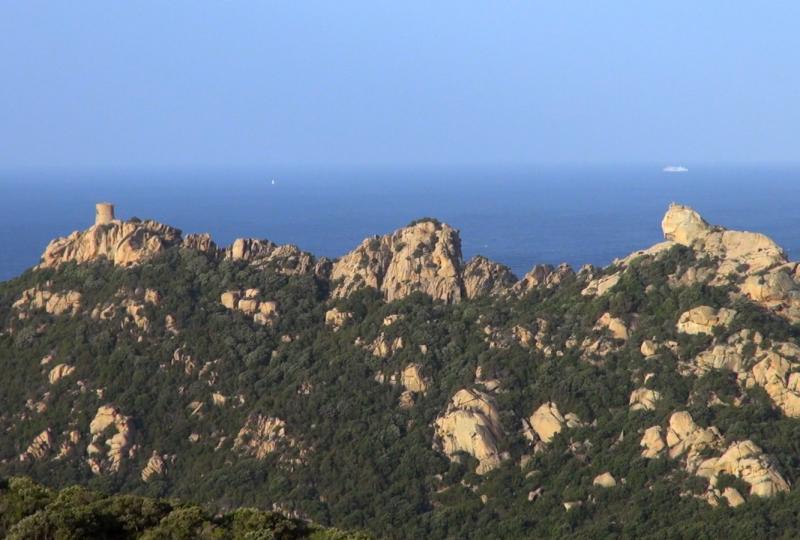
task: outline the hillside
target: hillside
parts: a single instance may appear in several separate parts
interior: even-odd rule
[[[711,225],[689,207],[672,204],[661,221],[665,241],[624,257],[605,268],[537,265],[519,279],[504,265],[479,256],[464,262],[457,229],[427,217],[389,234],[369,238],[338,260],[321,259],[294,246],[246,237],[219,248],[208,235],[190,234],[151,220],[117,220],[111,206],[99,204],[95,225],[49,243],[38,266],[0,285],[0,477],[25,475],[56,489],[79,483],[100,493],[179,499],[204,506],[209,516],[244,506],[276,511],[300,520],[347,529],[366,529],[384,538],[666,537],[799,535],[797,484],[800,462],[800,268],[767,236]]]

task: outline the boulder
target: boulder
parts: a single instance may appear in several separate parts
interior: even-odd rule
[[[646,358],[652,357],[657,354],[658,350],[658,345],[654,341],[650,340],[644,340],[641,345],[640,350],[641,354]]]
[[[646,388],[638,388],[631,393],[629,400],[630,409],[631,411],[644,410],[655,410],[657,402],[660,400],[661,396],[658,391]]]
[[[666,438],[669,457],[673,459],[683,458],[687,472],[709,479],[710,486],[716,486],[719,475],[723,473],[739,478],[750,485],[750,494],[765,497],[789,490],[789,484],[778,470],[775,461],[750,440],[734,442],[725,448],[724,439],[715,427],[701,428],[694,421],[688,412],[682,411],[673,414],[670,418]],[[642,455],[651,458],[658,456],[663,449],[663,441],[660,435],[660,427],[654,426],[646,431],[641,443],[645,450]],[[742,503],[730,492],[725,498],[737,505]],[[707,499],[714,504],[717,498],[712,492]]]
[[[20,457],[21,461],[35,460],[38,461],[44,459],[51,450],[54,444],[54,440],[51,429],[47,428],[34,438],[31,443]]]
[[[627,341],[629,334],[627,326],[621,319],[611,316],[610,313],[604,313],[596,323],[595,330],[607,329],[611,334],[613,338],[625,341]]]
[[[732,231],[709,225],[697,212],[686,206],[673,204],[669,208],[662,222],[662,230],[666,239],[690,247],[701,255],[707,255],[717,262],[717,275],[724,281],[730,275],[755,274],[787,262],[786,254],[775,242],[762,234],[743,231]]]
[[[221,301],[222,305],[228,309],[232,310],[237,309],[240,296],[240,291],[236,290],[224,292],[221,296]]]
[[[50,384],[55,384],[64,377],[68,376],[74,372],[75,368],[76,367],[61,363],[55,366],[51,369],[49,373],[48,378]]]
[[[166,469],[166,463],[160,454],[154,450],[141,473],[141,478],[144,482],[148,482],[153,476],[160,476],[164,474]]]
[[[736,311],[728,308],[721,308],[718,310],[708,306],[700,306],[689,310],[681,314],[677,323],[677,331],[689,334],[702,334],[713,335],[713,329],[718,326],[726,327],[730,325],[736,315]]]
[[[617,284],[621,277],[622,272],[617,272],[610,275],[600,277],[592,280],[582,289],[581,294],[585,296],[602,296]]]
[[[662,428],[659,426],[653,426],[645,430],[644,434],[639,445],[645,449],[642,452],[642,457],[651,459],[656,457],[662,453],[665,450],[666,446],[662,437]]]
[[[593,485],[605,488],[611,488],[616,486],[617,484],[616,480],[613,475],[609,472],[605,472],[595,477],[593,481]]]
[[[259,300],[252,298],[243,298],[238,302],[237,309],[248,315],[254,315],[259,309]]]
[[[427,382],[422,374],[422,365],[415,363],[413,363],[406,366],[401,373],[400,382],[405,389],[413,393],[425,393],[428,387]]]
[[[183,248],[207,253],[215,256],[219,254],[219,250],[217,246],[213,241],[211,237],[208,233],[201,233],[199,234],[189,234],[183,239],[182,244]]]
[[[745,500],[738,490],[734,488],[729,486],[723,490],[722,495],[727,501],[730,507],[736,507],[741,505],[745,503]]]
[[[740,291],[754,301],[767,304],[775,302],[783,302],[794,293],[798,290],[798,286],[786,270],[781,269],[765,274],[748,276],[740,287]]]
[[[476,458],[479,464],[476,470],[477,474],[484,474],[497,467],[504,458],[497,449],[497,445],[503,435],[499,414],[492,399],[488,395],[476,390],[461,389],[452,397],[445,411],[437,417],[434,423],[435,437],[434,448],[440,450],[451,460],[457,459],[458,452],[465,452]]]
[[[129,417],[122,415],[118,408],[111,404],[100,406],[89,427],[92,438],[87,450],[90,457],[88,461],[91,469],[96,475],[105,472],[118,472],[124,459],[132,457],[136,449],[132,444],[133,430],[132,423]],[[110,427],[114,428],[113,433],[102,442]],[[108,447],[104,454],[103,446]]]
[[[688,206],[673,203],[669,207],[662,221],[661,226],[665,239],[687,246],[691,246],[695,243],[704,239],[713,229],[698,213]]]
[[[556,435],[564,428],[575,428],[584,426],[578,416],[573,413],[562,415],[554,402],[545,402],[527,419],[527,423],[524,427],[524,434],[528,439],[533,440],[537,438],[545,444],[550,443]]]
[[[329,327],[333,329],[333,331],[337,331],[345,325],[348,321],[352,319],[352,313],[341,311],[335,307],[326,312],[325,317],[325,324]]]
[[[751,486],[750,494],[762,497],[770,497],[782,492],[788,492],[790,488],[788,483],[779,472],[773,460],[762,451],[756,444],[748,440],[733,443],[715,463],[715,475],[722,472],[732,475],[745,481]]]

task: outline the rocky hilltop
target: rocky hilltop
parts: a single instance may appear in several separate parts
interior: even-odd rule
[[[263,239],[241,239],[219,248],[208,235],[189,235],[156,221],[118,220],[111,205],[102,203],[91,228],[51,241],[35,271],[0,285],[0,360],[7,375],[0,383],[0,474],[23,474],[58,484],[96,482],[118,492],[189,497],[222,507],[245,503],[326,524],[367,529],[387,538],[475,538],[568,535],[578,537],[750,537],[753,530],[800,531],[790,519],[798,500],[800,407],[800,267],[768,236],[710,225],[692,208],[672,204],[660,222],[664,241],[619,258],[605,268],[537,265],[519,279],[503,264],[478,256],[464,262],[458,230],[427,217],[386,235],[369,238],[335,261]]]
[[[342,298],[363,287],[371,287],[380,291],[388,302],[416,292],[424,293],[438,300],[454,303],[466,298],[511,293],[523,293],[545,281],[554,269],[546,265],[538,265],[519,282],[508,267],[479,255],[465,263],[462,258],[460,237],[457,230],[432,218],[424,218],[390,234],[368,238],[352,251],[333,262],[323,258],[318,261],[311,255],[292,245],[278,245],[268,240],[240,238],[227,248],[219,249],[207,234],[193,234],[184,238],[180,230],[151,220],[143,221],[136,219],[125,221],[114,219],[114,207],[105,202],[97,206],[109,208],[107,217],[98,220],[89,228],[52,241],[43,253],[40,268],[56,267],[66,262],[87,263],[105,259],[118,266],[130,266],[144,262],[174,246],[205,252],[231,261],[244,261],[260,269],[273,268],[289,274],[314,274],[332,282],[331,297]],[[572,270],[566,265],[558,269],[561,275]]]

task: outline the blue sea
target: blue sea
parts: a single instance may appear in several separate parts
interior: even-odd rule
[[[317,255],[336,257],[349,251],[367,236],[387,233],[421,216],[435,217],[460,229],[465,259],[479,253],[508,265],[520,276],[537,263],[604,264],[661,240],[660,221],[670,201],[693,205],[709,222],[736,229],[759,231],[771,236],[794,257],[800,256],[800,166],[689,166],[689,173],[663,173],[660,165],[642,166],[437,169],[279,169],[245,171],[91,173],[0,173],[0,280],[12,278],[38,262],[40,254],[51,239],[92,225],[95,201],[115,202],[119,218],[153,218],[189,232],[209,232],[220,246],[238,237],[255,237],[294,244]]]

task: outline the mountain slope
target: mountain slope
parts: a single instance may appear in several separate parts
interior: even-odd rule
[[[369,530],[388,538],[459,537],[745,535],[753,529],[800,530],[784,510],[796,504],[794,487],[800,470],[800,375],[798,267],[768,237],[711,226],[690,208],[673,205],[661,223],[667,241],[621,259],[604,269],[537,266],[519,281],[503,266],[480,257],[464,263],[457,230],[427,218],[384,237],[369,239],[338,261],[319,260],[296,248],[248,238],[221,250],[209,239],[151,222],[111,220],[52,243],[39,267],[0,285],[0,360],[7,375],[0,383],[0,475],[24,474],[58,487],[77,482],[106,491],[154,496],[176,496],[226,509],[244,505],[278,510],[320,523]]]

